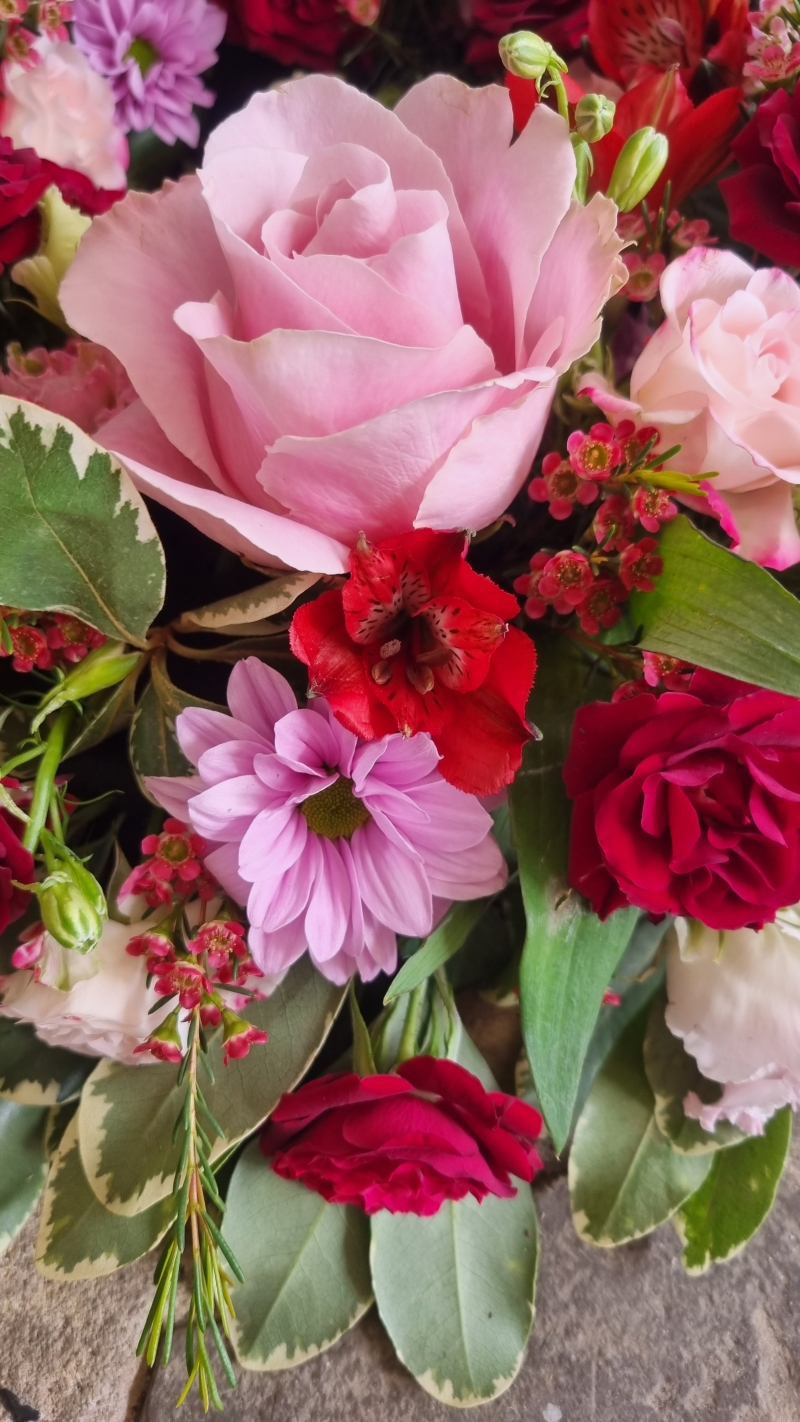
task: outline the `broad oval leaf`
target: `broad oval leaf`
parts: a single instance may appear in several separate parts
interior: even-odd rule
[[[683,514],[663,529],[658,547],[665,566],[652,593],[633,592],[630,603],[632,620],[642,628],[641,644],[644,648],[674,656],[729,676],[800,697],[800,603],[765,570],[710,541]]]
[[[100,1203],[87,1182],[81,1163],[77,1113],[69,1123],[50,1165],[46,1183],[35,1254],[37,1271],[45,1277],[58,1280],[79,1280],[104,1276],[144,1255],[156,1245],[167,1231],[175,1213],[174,1200],[168,1198],[137,1215],[124,1219],[107,1211]]]
[[[471,1407],[496,1398],[509,1387],[520,1369],[533,1320],[538,1253],[537,1221],[530,1187],[519,1181],[516,1197],[504,1200],[490,1195],[480,1203],[469,1197],[457,1202],[446,1202],[432,1218],[382,1211],[372,1217],[371,1270],[378,1311],[401,1361],[426,1391],[442,1402],[459,1407]]]
[[[0,486],[3,502],[3,537],[0,549],[0,603],[35,610],[59,610],[73,614],[109,636],[143,647],[148,629],[164,601],[165,557],[143,499],[117,461],[72,423],[38,406],[0,395]]]
[[[703,1077],[694,1058],[687,1053],[681,1040],[671,1033],[665,1021],[666,995],[662,992],[653,1004],[644,1041],[643,1056],[645,1071],[655,1099],[655,1114],[658,1127],[677,1151],[691,1155],[707,1153],[735,1145],[745,1138],[744,1133],[728,1122],[720,1122],[715,1132],[711,1133],[703,1129],[699,1122],[684,1115],[683,1102],[688,1092],[694,1092],[706,1103],[710,1104],[722,1095],[722,1086]]]
[[[63,1049],[50,1046],[39,1038],[30,1024],[0,1017],[0,1097],[28,1106],[50,1107],[63,1104],[76,1098],[93,1067],[92,1059]]]
[[[177,1068],[164,1064],[130,1067],[103,1060],[85,1084],[78,1113],[81,1156],[87,1179],[101,1203],[113,1213],[128,1216],[149,1208],[170,1193],[179,1158],[179,1146],[172,1141],[173,1128],[184,1099],[186,1086],[177,1087]],[[221,1032],[214,1034],[208,1054],[215,1080],[212,1086],[201,1065],[201,1085],[210,1109],[225,1134],[214,1143],[210,1158],[215,1162],[234,1144],[248,1136],[270,1113],[282,1094],[294,1087],[321,1048],[347,991],[319,975],[304,955],[270,997],[247,1008],[242,1015],[268,1033],[269,1044],[252,1048],[248,1056],[224,1066]]]
[[[538,1098],[557,1152],[564,1148],[570,1129],[585,1056],[599,1014],[603,995],[632,934],[639,915],[636,909],[617,910],[603,924],[567,881],[570,808],[563,783],[561,767],[566,754],[575,709],[593,693],[586,685],[587,667],[568,643],[540,638],[540,665],[530,713],[543,731],[543,740],[529,744],[510,792],[511,815],[528,931],[520,967],[520,996],[523,1036]]]
[[[47,1158],[45,1141],[48,1111],[42,1108],[24,1106],[15,1102],[0,1100],[0,1254],[6,1249],[33,1211],[41,1193],[47,1171]]]
[[[702,1274],[712,1263],[723,1262],[738,1253],[760,1228],[771,1210],[788,1155],[792,1132],[792,1112],[787,1106],[774,1115],[767,1124],[763,1136],[750,1138],[733,1148],[718,1153],[702,1186],[683,1206],[675,1218],[675,1225],[684,1245],[683,1264],[690,1274]]]
[[[330,1347],[361,1317],[373,1301],[369,1264],[369,1223],[362,1210],[328,1203],[323,1197],[299,1183],[285,1180],[274,1173],[255,1140],[238,1160],[228,1191],[223,1233],[243,1265],[246,1281],[235,1289],[233,1339],[238,1359],[248,1369],[275,1371],[295,1366]]]
[[[598,1074],[577,1125],[569,1159],[569,1182],[574,1224],[579,1235],[587,1242],[609,1248],[643,1236],[671,1217],[686,1199],[699,1189],[715,1158],[710,1155],[690,1156],[676,1152],[655,1121],[655,1101],[642,1064],[642,1046],[648,1010],[630,1024]]]
[[[234,629],[238,631],[273,617],[289,608],[300,596],[319,581],[319,574],[303,572],[291,572],[241,593],[230,596],[200,608],[183,613],[176,624],[178,631],[226,632]]]
[[[216,710],[225,709],[184,692],[173,684],[168,674],[164,650],[160,648],[153,657],[150,668],[151,676],[136,707],[131,726],[129,746],[131,762],[143,793],[156,804],[145,785],[145,776],[184,776],[190,774],[192,769],[180,750],[175,731],[175,722],[181,711],[193,705]]]

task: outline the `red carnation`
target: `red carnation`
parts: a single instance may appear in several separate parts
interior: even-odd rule
[[[742,171],[720,182],[720,188],[729,210],[731,237],[782,265],[796,267],[800,261],[800,87],[790,96],[781,88],[764,100],[731,147]]]
[[[518,1098],[485,1090],[476,1077],[452,1061],[423,1056],[402,1063],[394,1074],[363,1077],[349,1072],[326,1076],[281,1099],[262,1136],[261,1148],[281,1177],[300,1181],[333,1203],[358,1205],[370,1214],[382,1209],[425,1216],[434,1215],[445,1200],[459,1200],[470,1194],[480,1201],[490,1194],[508,1199],[516,1193],[511,1176],[530,1182],[541,1163],[534,1146],[543,1126],[539,1113]]]
[[[98,190],[83,174],[61,168],[56,164],[40,158],[32,148],[15,149],[10,138],[0,135],[0,271],[36,250],[39,241],[40,221],[37,205],[50,185],[58,186],[66,202],[89,215],[104,212],[123,193]]]
[[[350,556],[351,577],[342,590],[328,592],[298,610],[291,627],[291,649],[309,668],[311,690],[327,699],[340,722],[368,741],[400,730],[407,735],[428,731],[441,754],[440,773],[460,790],[480,795],[496,792],[512,780],[530,732],[524,714],[537,656],[531,639],[506,623],[520,611],[516,599],[473,570],[465,560],[467,541],[464,534],[417,530],[372,546],[362,539]]]
[[[715,929],[758,928],[775,917],[776,910],[800,901],[800,699],[753,687],[700,668],[691,675],[686,692],[645,693],[612,704],[594,703],[578,710],[563,777],[573,802],[569,879],[602,918],[629,902],[654,914],[685,914]]]

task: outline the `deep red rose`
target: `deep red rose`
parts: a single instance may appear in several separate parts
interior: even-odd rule
[[[753,248],[778,264],[795,267],[800,265],[800,88],[791,95],[780,88],[760,104],[754,116],[732,144],[732,153],[743,170],[719,183],[730,214],[730,234],[733,239]]]
[[[330,71],[336,67],[336,60],[343,43],[354,28],[344,7],[343,0],[228,0],[229,25],[227,35],[229,41],[266,54],[286,66],[297,65],[317,71]]]
[[[687,692],[646,693],[613,704],[593,703],[578,710],[563,775],[573,801],[568,881],[588,898],[601,919],[629,902],[654,914],[671,913],[692,916],[714,929],[759,928],[774,918],[777,910],[800,901],[800,700],[699,669],[692,673]]]
[[[677,68],[687,85],[691,85],[699,69],[703,69],[703,97],[713,90],[739,82],[746,57],[749,34],[748,0],[675,0],[667,7],[659,0],[638,0],[635,5],[626,0],[589,0],[589,38],[593,56],[605,74],[626,88],[658,73]]]
[[[352,1072],[321,1077],[280,1100],[261,1138],[261,1148],[280,1177],[300,1181],[333,1203],[357,1205],[370,1214],[382,1209],[425,1216],[434,1215],[445,1200],[460,1200],[468,1194],[481,1201],[489,1194],[508,1199],[517,1193],[511,1176],[530,1182],[541,1163],[533,1144],[541,1132],[542,1116],[523,1101],[500,1092],[487,1092],[475,1076],[454,1062],[422,1055],[401,1064],[395,1074],[360,1077]]]
[[[35,251],[39,243],[40,219],[37,206],[48,187],[55,185],[59,187],[65,201],[88,215],[96,215],[106,211],[123,193],[114,191],[98,190],[84,174],[61,168],[56,164],[40,158],[32,148],[15,150],[11,139],[0,135],[0,271]]]
[[[11,815],[7,810],[0,808],[0,933],[24,913],[30,901],[30,895],[23,890],[15,887],[13,882],[33,883],[35,875],[34,860],[29,851],[22,846],[21,839],[24,822]],[[3,783],[10,789],[16,788],[19,782],[7,779]]]
[[[460,790],[480,795],[496,792],[512,780],[530,732],[524,713],[536,666],[535,648],[527,635],[506,625],[520,610],[516,599],[473,570],[465,560],[467,541],[464,534],[419,530],[371,546],[364,539],[350,555],[351,576],[343,589],[325,593],[296,612],[290,634],[293,653],[309,667],[311,690],[327,699],[340,722],[368,741],[400,730],[407,735],[428,731],[441,754],[440,773]]]

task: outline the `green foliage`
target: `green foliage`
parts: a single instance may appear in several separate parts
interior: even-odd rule
[[[103,1061],[84,1086],[79,1115],[81,1158],[89,1183],[102,1204],[113,1213],[126,1216],[144,1211],[169,1194],[179,1161],[179,1149],[172,1136],[185,1096],[173,1065],[157,1063],[144,1069]],[[214,1144],[210,1159],[215,1163],[233,1144],[250,1134],[269,1114],[282,1094],[291,1089],[305,1072],[321,1046],[344,999],[346,988],[334,986],[316,972],[304,955],[269,998],[252,1004],[242,1015],[269,1034],[269,1045],[224,1066],[221,1030],[211,1039],[208,1060],[215,1078],[204,1086],[208,1106],[224,1132]]]
[[[561,1152],[569,1134],[583,1062],[599,1013],[603,995],[630,938],[639,916],[636,909],[619,910],[603,924],[567,882],[570,807],[563,784],[562,770],[575,709],[587,696],[587,669],[579,655],[559,641],[554,647],[542,638],[539,672],[531,710],[534,721],[543,730],[543,740],[529,744],[510,793],[513,831],[518,853],[520,879],[527,918],[527,935],[520,968],[520,991],[523,1035],[538,1098],[557,1151]]]
[[[701,1185],[711,1166],[712,1155],[689,1156],[675,1151],[656,1123],[654,1098],[642,1065],[642,1046],[649,1010],[645,1010],[626,1028],[597,1077],[576,1127],[569,1163],[569,1182],[575,1228],[584,1240],[607,1248],[643,1236],[668,1219]]]
[[[92,1068],[92,1059],[61,1048],[51,1047],[37,1036],[31,1025],[0,1017],[0,1097],[28,1106],[48,1107],[63,1104],[76,1098]]]
[[[295,1366],[331,1346],[362,1316],[372,1301],[369,1261],[369,1222],[360,1209],[331,1204],[300,1183],[284,1180],[273,1172],[255,1140],[238,1160],[227,1194],[224,1235],[238,1258],[246,1261],[245,1281],[234,1290],[235,1320],[232,1337],[239,1361],[247,1368],[269,1371]]]
[[[752,683],[795,696],[800,695],[800,603],[766,571],[709,541],[682,514],[662,530],[659,549],[665,565],[654,592],[632,594],[630,605],[633,621],[642,628],[641,645],[645,648],[673,656]]]
[[[203,631],[233,635],[256,635],[276,629],[282,624],[267,621],[288,609],[301,595],[319,582],[319,574],[291,572],[253,588],[183,614],[175,625],[178,631]]]
[[[442,966],[461,948],[492,900],[485,898],[454,904],[439,925],[429,936],[424,943],[404,964],[386,992],[383,1002],[387,1005],[405,992],[410,992]]]
[[[75,615],[109,636],[143,647],[147,632],[163,601],[165,581],[164,555],[143,501],[122,467],[75,426],[42,408],[0,395],[0,486],[3,498],[3,536],[0,554],[0,603],[32,610],[61,610]]]
[[[766,1126],[764,1135],[750,1138],[731,1149],[717,1152],[703,1185],[683,1206],[675,1218],[676,1228],[684,1243],[683,1262],[689,1274],[704,1273],[711,1264],[724,1261],[738,1253],[759,1229],[771,1210],[788,1155],[792,1131],[792,1112],[787,1106],[774,1115]]]
[[[94,747],[109,737],[126,728],[130,723],[134,714],[136,685],[140,670],[138,665],[120,684],[89,698],[83,705],[83,715],[76,723],[66,751],[65,759]]]
[[[183,776],[190,774],[191,768],[180,750],[175,731],[175,721],[180,712],[190,706],[201,706],[216,710],[224,709],[183,692],[173,684],[168,674],[165,653],[159,649],[151,661],[151,677],[136,707],[130,731],[130,752],[131,762],[143,793],[152,800],[144,784],[144,776]]]
[[[36,1247],[36,1267],[44,1277],[60,1280],[78,1280],[102,1276],[136,1260],[155,1246],[168,1228],[174,1214],[174,1202],[169,1198],[136,1215],[126,1218],[111,1214],[101,1204],[87,1182],[81,1163],[76,1113],[69,1123],[50,1165]]]
[[[530,1187],[518,1181],[518,1193],[508,1200],[489,1196],[480,1204],[470,1197],[458,1202],[446,1202],[434,1217],[424,1218],[381,1211],[372,1218],[371,1270],[378,1310],[400,1359],[425,1390],[440,1401],[464,1408],[494,1399],[507,1389],[519,1370],[532,1325],[538,1254],[537,1222]]]
[[[727,1122],[721,1122],[714,1133],[706,1132],[697,1120],[684,1116],[683,1102],[688,1092],[695,1092],[704,1103],[711,1103],[720,1097],[723,1088],[702,1075],[694,1058],[687,1053],[681,1041],[670,1032],[665,1020],[666,994],[662,992],[653,1004],[644,1041],[643,1055],[646,1074],[655,1098],[656,1121],[662,1133],[667,1136],[676,1150],[691,1155],[711,1152],[736,1144],[744,1139],[743,1133]]]
[[[48,1112],[45,1108],[24,1106],[12,1101],[0,1100],[0,1254],[6,1249],[33,1211],[43,1187],[47,1169],[47,1157],[45,1145]]]

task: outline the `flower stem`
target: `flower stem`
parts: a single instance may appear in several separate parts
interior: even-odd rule
[[[73,708],[65,705],[57,714],[49,733],[45,749],[37,771],[29,819],[23,838],[23,846],[34,854],[49,813],[55,780],[64,751],[68,729],[73,715]]]

